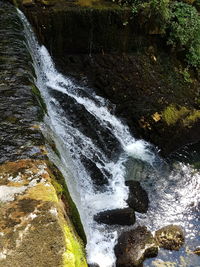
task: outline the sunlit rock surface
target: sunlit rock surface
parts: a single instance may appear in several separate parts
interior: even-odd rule
[[[170,225],[162,228],[157,231],[156,230],[155,236],[158,243],[160,247],[171,250],[179,250],[183,245],[185,240],[183,231],[181,227],[176,225]]]
[[[54,178],[45,161],[35,160],[21,160],[16,162],[8,162],[0,166],[0,258],[0,266],[18,266],[22,267],[27,266],[55,266],[74,266],[87,267],[83,250],[83,245],[80,239],[76,233],[72,225],[64,208],[63,202],[58,196],[52,183]]]

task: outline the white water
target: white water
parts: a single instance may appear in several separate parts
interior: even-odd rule
[[[111,114],[104,99],[92,93],[87,97],[83,96],[85,92],[88,93],[87,88],[83,88],[77,85],[57,71],[49,54],[44,45],[40,48],[29,24],[22,13],[18,12],[24,24],[25,30],[30,52],[31,52],[37,77],[36,84],[40,90],[47,106],[48,114],[45,118],[45,123],[43,130],[47,138],[53,139],[60,154],[60,159],[51,149],[49,156],[61,170],[65,177],[71,195],[79,211],[87,238],[87,255],[89,263],[97,263],[101,267],[111,267],[115,266],[115,256],[113,250],[115,244],[118,236],[117,229],[103,225],[97,224],[93,219],[93,215],[104,210],[126,207],[126,200],[128,192],[123,180],[126,175],[126,169],[125,164],[128,158],[132,157],[145,162],[152,166],[156,159],[155,155],[150,150],[150,145],[146,142],[142,140],[136,140],[131,135],[128,128],[117,118]],[[192,202],[199,202],[200,175],[186,165],[182,164],[178,169],[167,174],[167,178],[157,173],[151,167],[149,176],[145,175],[143,185],[149,193],[150,201],[150,208],[147,214],[138,216],[138,221],[142,224],[148,225],[150,229],[154,231],[165,225],[172,223],[179,224],[186,228],[187,234],[191,237],[198,233],[198,229],[193,231],[195,217],[190,218],[189,208]],[[66,95],[84,108],[86,112],[93,116],[95,120],[99,122],[102,128],[107,129],[118,141],[121,146],[121,153],[117,160],[111,160],[95,142],[74,125],[70,119],[65,116],[66,114],[54,92],[59,92],[64,96]],[[95,188],[90,175],[84,166],[81,159],[82,155],[92,161],[105,176],[108,174],[109,183],[103,191],[99,191]]]
[[[115,265],[115,256],[113,250],[117,237],[117,232],[110,227],[96,223],[93,219],[93,216],[100,211],[111,209],[127,207],[126,201],[128,194],[128,190],[124,183],[125,170],[124,163],[129,155],[147,162],[152,165],[156,156],[147,148],[151,146],[143,140],[135,140],[131,135],[128,128],[120,120],[110,113],[106,105],[106,101],[93,93],[90,98],[80,96],[80,91],[88,90],[86,88],[78,87],[68,78],[58,73],[48,52],[44,46],[40,48],[29,24],[23,14],[19,11],[20,17],[23,22],[30,52],[33,58],[37,78],[36,83],[37,87],[39,88],[47,106],[48,114],[45,119],[44,131],[46,136],[51,135],[55,142],[61,157],[61,161],[51,150],[50,157],[56,163],[65,175],[66,181],[72,197],[78,208],[87,238],[87,255],[89,263],[97,263],[101,267],[110,267]],[[67,95],[85,108],[85,112],[89,112],[100,124],[103,128],[108,129],[119,142],[121,144],[122,152],[117,161],[113,161],[109,160],[102,150],[94,144],[93,140],[85,135],[78,129],[74,127],[70,120],[67,119],[63,110],[56,98],[51,95],[52,90],[61,92],[63,95]],[[93,161],[99,169],[104,173],[109,173],[109,183],[106,187],[103,192],[95,190],[90,176],[81,161],[82,155]],[[95,163],[94,158],[98,160]]]

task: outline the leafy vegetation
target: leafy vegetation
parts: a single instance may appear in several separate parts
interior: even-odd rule
[[[185,51],[186,57],[187,62],[191,65],[195,67],[200,67],[200,17],[195,7],[192,6],[185,3],[179,2],[175,2],[171,7],[171,17],[170,21],[169,30],[168,44],[170,44],[178,50]]]
[[[161,34],[166,40],[167,44],[171,46],[175,51],[183,53],[183,54],[188,65],[196,68],[200,68],[200,16],[196,8],[200,0],[186,0],[183,2],[179,1],[167,0],[143,0],[145,1],[137,0],[119,0],[118,2],[122,5],[127,5],[131,6],[134,15],[138,14],[142,15],[143,19],[147,25],[153,25],[156,30],[157,34]]]

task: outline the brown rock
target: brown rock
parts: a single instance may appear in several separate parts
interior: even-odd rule
[[[149,257],[153,257],[157,256],[158,251],[158,247],[154,238],[150,231],[149,232],[145,226],[140,226],[136,228],[136,229],[125,232],[119,237],[117,245],[115,247],[115,254],[117,258],[116,266],[119,267],[136,267],[141,266],[141,265],[145,258]]]
[[[173,250],[179,250],[184,243],[184,235],[183,231],[181,227],[176,225],[170,225],[160,229],[155,233],[155,237],[157,241],[159,246],[166,249]]]

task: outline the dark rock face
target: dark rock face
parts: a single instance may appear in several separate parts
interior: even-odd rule
[[[136,229],[125,232],[119,237],[117,245],[115,247],[115,254],[117,258],[116,266],[119,267],[136,267],[141,266],[141,265],[145,258],[149,257],[153,257],[157,256],[158,251],[158,247],[155,240],[152,235],[150,231],[148,231],[146,227],[142,226],[140,226],[136,228]]]
[[[170,225],[160,229],[155,233],[155,237],[160,247],[171,250],[179,250],[184,243],[185,237],[184,239],[184,234],[182,228],[179,226],[174,225]]]
[[[129,195],[127,201],[128,205],[136,211],[142,213],[146,213],[148,209],[149,202],[148,195],[144,189],[143,189],[138,181],[126,181],[125,183],[129,188]]]
[[[66,94],[59,92],[55,91],[51,91],[51,95],[58,101],[63,110],[63,115],[71,121],[73,127],[77,128],[81,132],[86,136],[94,140],[95,144],[103,150],[109,158],[118,157],[119,153],[121,150],[121,146],[119,142],[114,137],[111,132],[111,130],[104,128],[106,127],[101,127],[101,123],[96,119],[89,112],[85,112],[84,106],[76,102],[73,98]],[[84,97],[86,93],[82,90],[79,90]],[[89,94],[87,98],[92,98]],[[94,131],[93,129],[98,129],[98,131]],[[97,161],[98,159],[94,160]]]
[[[126,9],[126,12],[116,4],[108,1],[91,1],[89,5],[80,4],[81,1],[77,0],[72,1],[58,0],[53,7],[44,8],[39,4],[35,5],[35,7],[29,8],[23,7],[33,25],[37,25],[40,40],[48,46],[52,48],[53,53],[60,56],[65,54],[74,53],[72,54],[82,53],[89,54],[107,52],[122,52],[133,49],[137,44],[138,40],[134,37],[139,28],[131,19],[127,25],[123,25],[124,21],[129,19],[131,15],[131,10]]]
[[[116,114],[120,117],[124,118],[136,137],[145,139],[155,144],[160,148],[163,155],[167,155],[186,144],[199,141],[200,129],[198,120],[191,123],[189,127],[184,125],[183,118],[179,118],[175,124],[168,124],[162,113],[170,109],[170,105],[174,103],[181,107],[186,107],[190,111],[199,109],[199,105],[196,100],[198,96],[198,82],[187,84],[179,73],[174,71],[175,64],[173,60],[166,51],[158,50],[155,52],[158,59],[156,63],[151,61],[150,57],[151,55],[147,47],[143,47],[135,53],[122,55],[104,54],[106,55],[94,54],[91,59],[88,55],[68,55],[61,59],[56,57],[57,65],[63,73],[67,73],[85,83],[85,81],[101,95],[109,100],[116,105]]]
[[[26,158],[42,158],[42,152],[44,143],[44,139],[39,129],[39,123],[42,113],[33,93],[33,70],[31,64],[31,58],[26,47],[24,38],[22,25],[17,15],[16,9],[10,5],[0,2],[0,83],[0,163],[1,163],[7,160],[13,161],[17,159]]]
[[[109,210],[101,212],[94,216],[94,220],[98,222],[98,223],[102,223],[110,225],[116,224],[121,225],[133,225],[135,222],[135,215],[133,209],[129,208],[124,208],[126,209],[121,209]]]
[[[95,188],[99,190],[103,190],[104,189],[104,185],[107,185],[108,183],[108,181],[105,176],[92,160],[89,159],[85,157],[82,157],[82,162],[85,167],[86,168],[88,173],[90,173],[90,176],[94,184]]]
[[[88,267],[99,267],[99,265],[97,264],[88,264]]]

